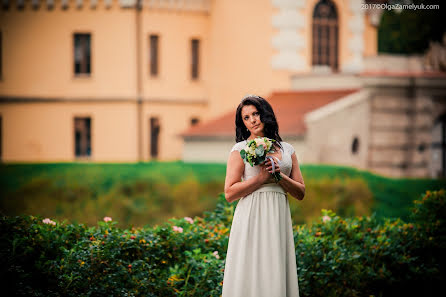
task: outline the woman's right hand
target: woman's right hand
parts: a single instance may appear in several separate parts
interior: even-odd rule
[[[263,163],[259,164],[259,167],[260,171],[257,177],[262,184],[274,182],[272,175],[268,170],[268,167],[271,168],[271,161],[270,159],[266,159]]]

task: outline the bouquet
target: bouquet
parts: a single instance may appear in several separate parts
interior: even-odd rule
[[[272,174],[274,178],[276,183],[280,181],[282,177],[281,178],[280,172],[275,172],[275,167],[274,162],[271,157],[265,155],[274,152],[273,144],[276,140],[265,137],[256,138],[248,141],[245,148],[240,151],[240,156],[241,154],[242,159],[249,163],[251,166],[258,165],[265,161],[267,158],[271,160],[273,173]]]

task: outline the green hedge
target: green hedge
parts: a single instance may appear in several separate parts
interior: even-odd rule
[[[1,279],[9,285],[6,289],[19,296],[220,296],[223,277],[224,262],[234,207],[220,195],[216,209],[192,220],[188,218],[173,218],[163,224],[152,227],[119,229],[116,222],[99,222],[96,227],[87,227],[81,224],[69,224],[65,222],[43,223],[43,218],[30,216],[2,217],[0,223]],[[428,191],[415,202],[412,213],[412,223],[406,223],[399,219],[378,220],[375,216],[344,219],[325,209],[321,218],[310,226],[302,225],[293,227],[295,240],[300,292],[301,296],[398,296],[433,295],[435,286],[446,280],[443,251],[446,247],[446,195],[443,191]]]
[[[107,215],[111,215],[122,229],[132,224],[137,226],[152,225],[165,222],[171,217],[191,216],[203,214],[203,210],[210,210],[216,207],[216,197],[224,188],[225,164],[193,164],[181,162],[148,162],[144,163],[117,164],[85,163],[25,164],[0,164],[0,214],[11,216],[24,214],[66,219],[73,223],[81,222],[89,226],[95,226],[98,220]]]
[[[126,228],[131,225],[141,227],[148,225],[160,224],[172,217],[199,216],[206,210],[213,210],[216,206],[218,193],[223,192],[226,164],[193,164],[181,162],[148,162],[131,164],[74,163],[36,164],[0,164],[0,214],[8,216],[26,215],[39,215],[73,223],[80,222],[89,226],[96,226],[97,222],[107,215],[112,216],[120,228]],[[437,190],[446,187],[446,179],[391,178],[346,166],[302,164],[301,168],[307,188],[306,193],[306,204],[296,203],[295,198],[290,198],[291,213],[294,224],[309,223],[320,216],[320,209],[331,209],[342,217],[370,215],[374,211],[379,218],[398,217],[409,222],[410,208],[413,200],[427,190]]]

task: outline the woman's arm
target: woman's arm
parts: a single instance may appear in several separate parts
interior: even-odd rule
[[[281,173],[282,178],[278,184],[281,185],[284,190],[299,200],[303,199],[305,195],[305,186],[302,174],[301,173],[296,155],[294,152],[291,156],[292,160],[292,168],[291,172],[290,177],[287,176],[283,173]]]
[[[253,192],[257,189],[271,177],[271,173],[263,169],[266,166],[262,166],[259,174],[245,181],[241,181],[241,179],[245,166],[243,161],[238,151],[233,151],[230,155],[227,164],[225,184],[224,191],[226,200],[230,203],[243,197]]]

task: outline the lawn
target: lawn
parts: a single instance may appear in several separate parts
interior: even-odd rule
[[[218,194],[223,192],[226,164],[200,164],[177,162],[113,163],[58,163],[36,164],[0,164],[0,211],[5,215],[27,214],[38,215],[94,225],[105,216],[113,216],[124,227],[132,224],[136,226],[150,225],[166,221],[170,217],[194,216],[215,208]],[[321,208],[332,209],[342,216],[367,215],[375,212],[378,217],[400,217],[408,220],[409,208],[414,200],[427,190],[436,190],[446,187],[445,179],[397,179],[385,177],[350,167],[306,164],[301,166],[306,185],[306,198],[301,202],[289,197],[291,211],[294,223],[298,224],[308,222],[319,216]]]

